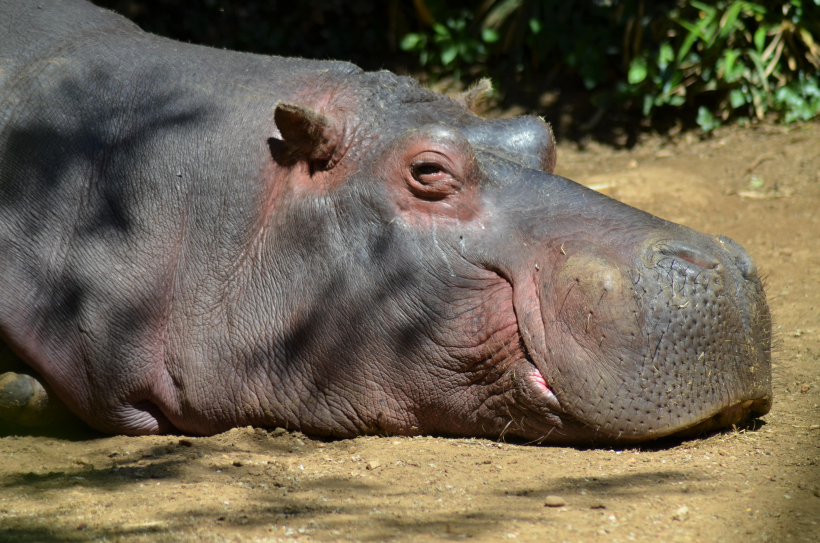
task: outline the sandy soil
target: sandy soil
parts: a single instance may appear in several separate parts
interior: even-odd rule
[[[779,340],[774,360],[775,404],[770,414],[744,427],[683,442],[657,443],[629,449],[580,449],[530,446],[470,439],[370,437],[339,441],[321,441],[282,431],[239,429],[213,437],[108,437],[89,432],[75,436],[0,436],[0,541],[384,541],[470,540],[659,542],[694,541],[820,541],[820,248],[820,124],[790,127],[729,128],[706,142],[685,135],[673,142],[649,139],[629,152],[589,145],[585,150],[560,147],[559,172],[663,217],[712,233],[726,234],[744,244],[768,274],[769,296]]]

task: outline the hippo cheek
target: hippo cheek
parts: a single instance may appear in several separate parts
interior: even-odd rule
[[[624,268],[595,248],[586,248],[580,252],[569,257],[559,271],[557,284],[562,286],[557,290],[553,290],[553,307],[558,304],[552,321],[559,323],[565,334],[572,336],[574,343],[584,350],[596,352],[605,349],[634,347],[643,325],[642,316],[631,278],[624,273]],[[560,292],[566,293],[561,297]]]
[[[599,427],[612,418],[606,399],[616,390],[637,377],[634,367],[634,358],[647,352],[642,333],[645,325],[639,297],[625,268],[596,248],[587,247],[569,256],[551,280],[544,281],[541,286],[542,310],[548,344],[545,365],[541,370],[561,405],[563,415],[585,426]]]

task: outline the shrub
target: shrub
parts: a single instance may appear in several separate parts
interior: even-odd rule
[[[697,123],[707,132],[731,116],[762,118],[770,111],[778,112],[785,122],[810,119],[820,112],[820,44],[820,0],[762,1],[687,0],[648,2],[641,0],[487,0],[473,13],[460,6],[448,9],[450,3],[415,0],[416,9],[434,15],[426,30],[405,35],[400,47],[418,53],[421,66],[460,78],[463,65],[479,61],[480,75],[510,72],[536,73],[544,64],[551,64],[580,79],[588,90],[595,90],[594,99],[602,106],[618,103],[627,107],[639,106],[645,116],[660,107],[697,109]]]

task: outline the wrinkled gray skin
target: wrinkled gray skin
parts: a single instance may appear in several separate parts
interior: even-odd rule
[[[253,56],[179,43],[146,34],[124,19],[79,0],[1,0],[0,17],[0,337],[69,408],[95,428],[112,433],[145,434],[175,430],[207,435],[240,425],[282,426],[318,435],[347,436],[371,433],[515,436],[541,442],[599,443],[642,440],[724,426],[768,411],[771,401],[769,312],[754,263],[738,244],[661,220],[551,174],[556,158],[549,128],[535,117],[485,122],[460,102],[420,88],[414,81],[385,72],[365,73],[350,64]]]

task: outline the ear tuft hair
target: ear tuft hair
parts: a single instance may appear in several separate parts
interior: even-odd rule
[[[477,81],[466,90],[455,97],[456,101],[460,102],[469,110],[473,113],[477,113],[484,104],[491,94],[493,89],[491,80],[488,78],[483,78]]]

